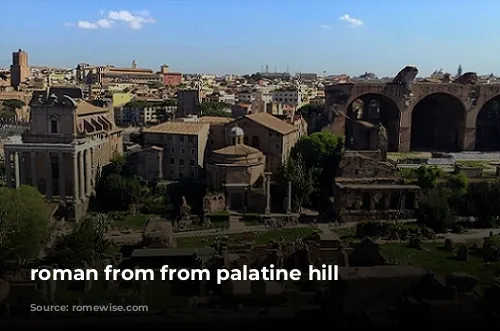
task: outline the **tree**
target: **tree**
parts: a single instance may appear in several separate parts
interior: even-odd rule
[[[198,105],[201,116],[207,116],[228,117],[232,117],[230,116],[232,115],[224,110],[229,108],[231,107],[227,104],[222,102],[205,102]]]
[[[288,182],[291,182],[292,190],[292,209],[295,211],[300,211],[303,206],[308,204],[310,195],[314,192],[314,174],[315,168],[307,168],[301,157],[299,156],[295,158],[288,158],[285,163],[280,166],[278,173],[278,181],[281,187],[280,194],[283,199],[287,196]]]
[[[417,222],[431,228],[437,232],[444,232],[453,225],[454,215],[449,205],[448,200],[449,196],[447,190],[437,189],[431,189],[425,194],[419,202],[418,208],[415,211],[415,215],[417,219]]]
[[[317,179],[315,180],[318,196],[314,200],[323,205],[328,202],[324,199],[331,196],[333,189],[333,180],[336,175],[339,163],[343,153],[344,141],[342,137],[336,136],[331,133],[326,131],[321,131],[301,138],[292,149],[291,154],[292,158],[301,157],[306,168],[311,169],[319,169],[316,171]]]
[[[101,214],[92,217],[86,218],[78,225],[70,233],[58,238],[54,244],[47,251],[46,260],[51,263],[55,263],[62,268],[72,268],[83,267],[82,264],[84,262],[93,267],[98,267],[102,266],[102,260],[104,252],[109,246],[110,242],[104,238],[105,230],[105,216]]]
[[[50,211],[47,205],[37,189],[30,186],[22,186],[17,189],[12,189],[5,187],[0,187],[0,275],[8,269],[16,271],[30,261],[38,256],[47,238],[49,226]]]
[[[324,105],[311,104],[307,104],[297,109],[297,114],[303,116],[304,118],[308,118],[315,115],[320,115],[324,110]]]
[[[426,166],[421,166],[415,170],[416,184],[424,190],[432,189],[435,188],[439,179],[442,175],[442,170],[434,166],[430,167]]]

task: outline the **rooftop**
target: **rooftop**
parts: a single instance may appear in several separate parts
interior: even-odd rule
[[[270,114],[266,113],[257,113],[253,114],[245,115],[245,119],[246,118],[259,124],[269,129],[277,132],[283,135],[286,135],[297,130],[297,128],[293,125],[281,120]]]
[[[234,119],[232,118],[227,117],[209,116],[202,116],[204,117],[200,117],[199,120],[201,123],[220,124],[225,124],[230,122]]]
[[[257,149],[247,145],[241,144],[235,144],[237,145],[232,145],[224,147],[220,149],[213,151],[214,154],[216,154],[228,156],[245,156],[253,154],[260,153],[261,152]]]
[[[190,135],[196,135],[205,127],[210,125],[207,123],[185,122],[165,122],[149,128],[143,130],[144,133],[158,133],[169,134]]]

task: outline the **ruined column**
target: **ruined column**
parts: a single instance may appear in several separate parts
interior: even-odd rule
[[[266,181],[266,204],[265,213],[268,214],[271,212],[271,208],[270,193],[270,183],[271,179],[270,176],[267,176]]]
[[[46,171],[45,176],[46,196],[49,201],[52,200],[53,194],[53,181],[52,166],[51,161],[50,152],[46,152],[45,155],[45,169]]]
[[[86,185],[85,178],[84,159],[83,151],[79,151],[81,152],[78,152],[78,158],[79,172],[78,185],[80,190],[79,193],[81,199],[85,198],[85,183]]]
[[[288,190],[287,211],[286,209],[287,214],[291,213],[292,209],[292,203],[291,205],[292,195],[292,184],[289,180],[288,185]]]
[[[78,177],[79,168],[78,165],[78,152],[74,152],[72,155],[73,167],[73,203],[77,203],[80,198],[79,193],[79,189],[78,182],[79,184]]]
[[[91,151],[92,150],[88,149],[84,151],[85,168],[86,186],[86,196],[90,196],[92,192],[92,184],[91,180],[92,176],[91,155],[90,153]]]
[[[20,186],[20,171],[19,156],[19,152],[15,151],[17,152],[14,152],[14,168],[15,184],[15,188],[21,187]]]
[[[24,156],[25,155],[24,152],[20,152],[19,154],[20,162],[18,162],[20,165],[19,171],[20,185],[26,185],[28,184],[27,179],[27,173],[25,164],[26,164]]]
[[[11,188],[13,187],[12,172],[11,153],[10,151],[5,151],[5,156],[4,154],[5,160],[5,165],[6,177],[6,181],[7,187]]]
[[[38,189],[38,183],[36,175],[36,153],[35,151],[31,151],[30,154],[30,159],[31,177],[31,185]]]
[[[65,203],[66,203],[66,179],[65,168],[64,155],[63,151],[58,153],[59,171],[59,192],[60,200]]]

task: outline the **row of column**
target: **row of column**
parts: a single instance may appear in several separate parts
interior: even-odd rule
[[[266,186],[265,190],[266,196],[266,203],[265,214],[270,214],[271,210],[271,180],[271,176],[267,175],[269,176],[266,176]],[[292,212],[292,183],[288,181],[287,200],[286,213],[289,214]]]
[[[71,155],[72,159],[73,173],[73,192],[70,194],[74,201],[90,196],[93,192],[95,184],[95,178],[97,174],[97,167],[95,163],[96,157],[96,148],[92,148],[70,153],[60,151],[54,152],[47,151],[43,152],[37,151],[30,151],[30,171],[31,183],[28,183],[27,178],[28,168],[22,167],[19,161],[19,156],[27,152],[5,151],[5,160],[6,178],[7,186],[16,188],[20,186],[29,184],[38,188],[39,178],[45,179],[45,195],[50,201],[54,196],[53,188],[54,180],[53,176],[51,155],[58,154],[58,187],[60,200],[66,202],[67,198],[66,186],[67,180],[67,156]],[[37,155],[44,153],[43,169],[46,173],[40,175],[39,170],[36,166],[37,160]],[[22,162],[23,166],[26,163]]]

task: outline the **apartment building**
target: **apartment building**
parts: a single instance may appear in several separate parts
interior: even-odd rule
[[[152,147],[154,146],[163,148],[163,154],[162,171],[164,179],[174,180],[185,179],[191,179],[195,180],[203,177],[203,170],[208,139],[209,134],[210,124],[206,123],[186,122],[166,122],[143,130],[145,147]]]

